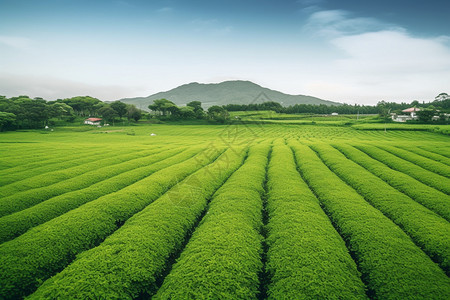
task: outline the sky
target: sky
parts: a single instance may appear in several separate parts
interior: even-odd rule
[[[382,100],[399,102],[432,101],[440,92],[450,93],[450,1],[382,0],[375,1],[359,0],[158,0],[151,1],[136,0],[0,0],[0,94],[8,97],[24,95],[52,100],[87,94],[107,102],[127,97],[146,96],[192,82],[216,83],[228,80],[249,80],[262,86],[290,94],[303,94],[343,103],[373,105]]]

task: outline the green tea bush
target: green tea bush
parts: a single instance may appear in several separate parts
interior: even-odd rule
[[[440,268],[419,248],[410,239],[401,229],[374,207],[330,170],[310,148],[295,141],[290,141],[295,153],[298,166],[305,180],[315,193],[340,234],[346,242],[348,247],[356,261],[363,280],[367,287],[369,297],[387,299],[410,299],[414,298],[429,299],[448,299],[450,295],[450,280]]]
[[[211,149],[206,152],[202,152],[188,160],[171,166],[157,172],[115,193],[108,194],[41,225],[37,226],[15,239],[4,243],[0,245],[0,298],[12,299],[21,297],[33,291],[39,284],[67,266],[75,257],[75,255],[97,245],[113,232],[129,218],[144,208],[181,180],[215,159],[220,153],[222,149]]]
[[[0,218],[0,243],[14,238],[33,227],[48,221],[88,202],[96,199],[107,194],[113,193],[150,175],[155,172],[193,156],[199,150],[182,152],[182,149],[175,149],[171,150],[165,150],[160,153],[149,156],[139,162],[144,166],[124,172],[83,189],[76,190],[50,199],[24,210]]]
[[[419,147],[428,151],[436,154],[441,155],[447,158],[450,158],[450,151],[448,150],[448,146],[447,146],[444,148],[435,147],[431,147],[427,145],[421,145]]]
[[[367,201],[402,228],[424,251],[448,273],[450,272],[450,244],[444,241],[450,241],[450,223],[441,217],[416,202],[406,195],[398,191],[376,176],[357,164],[351,161],[346,159],[344,155],[329,145],[321,144],[316,144],[311,146],[319,155],[322,160],[332,171],[364,197]]]
[[[383,145],[378,147],[398,157],[408,161],[412,163],[425,169],[438,174],[446,177],[450,177],[450,168],[446,165],[428,158],[422,156],[403,149],[401,149],[391,146]]]
[[[25,148],[18,151],[10,152],[6,150],[0,154],[2,158],[0,161],[0,170],[4,175],[3,170],[8,169],[17,168],[17,167],[37,162],[38,161],[42,164],[44,160],[49,159],[54,159],[55,157],[54,153],[51,152],[51,149],[39,149],[35,147],[30,155],[30,150]],[[72,150],[69,154],[76,156],[79,152],[79,150]],[[64,153],[65,158],[67,154],[67,150],[60,149],[59,153]],[[83,152],[87,152],[89,150],[85,148]]]
[[[46,156],[53,159],[46,159],[43,157],[39,156],[35,158],[33,163],[18,166],[0,171],[0,186],[5,186],[14,182],[36,176],[41,176],[46,173],[76,166],[95,161],[105,157],[111,156],[111,153],[107,152],[101,152],[97,150],[85,151],[79,154],[77,153],[62,155],[58,155],[57,159],[53,153]],[[16,154],[20,156],[20,153]],[[4,196],[0,193],[2,197]]]
[[[4,197],[26,191],[33,193],[32,189],[42,188],[47,187],[56,183],[73,178],[98,169],[145,156],[162,151],[157,148],[150,151],[149,150],[143,151],[133,151],[133,153],[124,153],[113,155],[109,154],[106,158],[95,156],[85,163],[76,166],[70,167],[70,165],[66,166],[61,166],[59,170],[46,172],[28,178],[0,187],[0,195]],[[42,168],[39,169],[43,172]]]
[[[103,167],[101,162],[94,162],[90,164],[85,164],[77,168],[82,174],[53,184],[16,193],[7,197],[0,199],[0,217],[25,209],[56,196],[76,190],[82,189],[99,182],[142,165],[145,161],[147,156],[158,152],[162,150],[153,150],[111,157],[103,160]],[[38,176],[28,180],[28,185],[45,185],[46,180],[46,176]],[[71,173],[63,170],[56,172],[55,178],[65,173],[69,177]]]
[[[439,154],[428,151],[425,150],[418,147],[411,147],[404,145],[397,145],[396,147],[418,154],[418,155],[426,157],[432,160],[437,161],[444,164],[448,166],[450,166],[450,160],[449,158]]]
[[[257,297],[259,285],[258,275],[262,268],[261,254],[262,250],[262,238],[260,231],[262,224],[262,210],[263,206],[261,197],[264,192],[263,182],[264,183],[269,150],[269,143],[251,147],[248,157],[245,162],[225,183],[215,194],[209,206],[207,213],[198,227],[172,270],[166,278],[154,299],[178,299],[182,298],[195,299],[253,299]]]
[[[450,193],[450,179],[434,173],[424,169],[408,161],[402,159],[388,152],[374,146],[359,144],[354,146],[369,155],[371,157],[385,164],[391,168],[406,174],[412,177],[425,184],[435,188],[449,195]]]
[[[392,169],[380,162],[373,159],[363,152],[351,146],[343,144],[334,144],[333,146],[344,154],[348,158],[360,165],[398,190],[407,195],[419,203],[443,217],[448,221],[450,221],[450,196],[447,195],[433,188],[428,186],[406,174]]]
[[[207,205],[208,198],[212,196],[216,189],[241,165],[245,155],[245,151],[236,151],[230,148],[212,163],[194,173],[182,181],[142,211],[131,218],[118,230],[97,247],[83,253],[69,266],[60,273],[44,283],[30,298],[34,299],[51,298],[104,298],[131,299],[147,293],[151,293],[155,288],[157,278],[163,273],[170,255],[180,249],[186,236],[193,228],[197,220]]]
[[[292,150],[282,143],[274,145],[268,171],[268,211],[269,217],[267,245],[268,243],[267,268],[271,281],[268,288],[269,299],[338,299],[366,299],[365,287],[360,278],[360,274],[343,241],[320,206],[317,199],[297,172]]]

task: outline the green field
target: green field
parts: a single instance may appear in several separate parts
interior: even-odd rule
[[[0,299],[226,299],[450,299],[450,140],[447,127],[370,124],[345,116],[322,119],[283,118],[262,122],[268,115],[264,112],[252,119],[249,113],[235,114],[242,121],[224,125],[190,125],[146,124],[135,126],[94,128],[87,126],[61,127],[53,131],[35,130],[0,133]]]

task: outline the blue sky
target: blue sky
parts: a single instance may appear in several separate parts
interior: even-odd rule
[[[241,0],[203,1],[160,0],[152,1],[128,0],[95,1],[73,0],[0,0],[0,95],[13,96],[21,94],[49,99],[65,98],[80,95],[90,95],[103,100],[116,100],[124,97],[145,96],[192,82],[212,83],[227,80],[250,80],[263,86],[291,94],[305,94],[345,103],[375,104],[381,100],[393,101],[432,100],[441,92],[450,92],[450,1],[381,0],[377,1],[349,0],[336,1],[318,0]]]

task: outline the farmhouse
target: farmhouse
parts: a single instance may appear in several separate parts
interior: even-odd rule
[[[420,111],[420,109],[415,107],[411,107],[413,108],[409,108],[401,111],[404,113],[409,113],[411,117],[412,118],[416,118],[417,116],[416,112]]]
[[[98,126],[102,120],[101,118],[89,118],[84,121],[84,124],[91,125],[96,125]]]
[[[395,122],[405,122],[409,120],[415,120],[418,118],[416,112],[420,111],[420,109],[415,107],[412,107],[401,111],[406,114],[401,115],[393,114],[392,116],[392,120]]]

